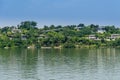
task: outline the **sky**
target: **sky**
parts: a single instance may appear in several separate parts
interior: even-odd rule
[[[25,21],[35,21],[37,22],[39,27],[41,27],[44,25],[53,25],[51,24],[58,25],[69,25],[83,23],[87,25],[90,24],[107,25],[114,25],[119,27],[120,25],[120,5],[120,0],[0,0],[0,26],[10,26],[20,24],[20,22]]]

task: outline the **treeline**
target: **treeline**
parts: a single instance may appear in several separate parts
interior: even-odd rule
[[[50,47],[55,48],[70,48],[93,47],[119,47],[120,43],[120,38],[118,37],[117,36],[114,40],[110,38],[112,34],[118,34],[119,37],[120,32],[120,28],[116,28],[115,26],[101,26],[92,24],[87,26],[83,24],[73,25],[61,26],[63,25],[54,26],[56,25],[46,26],[46,24],[43,28],[37,27],[37,22],[33,21],[23,21],[25,22],[21,22],[19,25],[15,26],[8,26],[0,28],[0,48],[12,48],[16,47],[31,48],[46,48]],[[89,36],[91,35],[95,35],[94,37],[97,39],[91,39]],[[100,31],[102,32],[99,32]]]

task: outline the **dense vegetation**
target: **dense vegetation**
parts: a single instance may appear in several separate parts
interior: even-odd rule
[[[73,48],[78,47],[76,48],[87,47],[119,47],[120,43],[120,39],[119,38],[115,38],[115,40],[113,40],[110,38],[111,34],[120,34],[120,29],[115,27],[115,26],[102,26],[92,24],[87,26],[83,24],[75,25],[71,25],[63,26],[59,25],[57,26],[53,25],[49,26],[45,26],[42,28],[35,27],[37,26],[37,23],[33,21],[23,21],[25,22],[21,22],[19,25],[15,26],[8,26],[0,28],[0,48],[20,47],[24,47],[29,48],[34,47],[38,48],[43,47],[58,47],[69,48]],[[88,38],[90,34],[94,34],[96,38],[99,38],[99,40],[90,39]],[[98,33],[98,29],[100,28],[106,31],[103,33]],[[109,41],[107,40],[108,38],[110,39]]]

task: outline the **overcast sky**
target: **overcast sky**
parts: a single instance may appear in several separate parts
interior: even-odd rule
[[[62,25],[73,24],[77,24],[81,23],[88,24],[94,23],[92,24],[109,25],[115,25],[120,26],[120,0],[0,0],[0,26],[15,25],[19,24],[21,21],[30,20],[35,21],[39,23],[39,25],[48,25],[53,24],[57,25],[62,24]]]

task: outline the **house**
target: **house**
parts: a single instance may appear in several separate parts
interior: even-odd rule
[[[21,40],[27,40],[27,36],[22,34],[21,36]]]
[[[105,29],[103,28],[98,28],[97,31],[97,33],[104,33],[105,31]]]
[[[78,31],[82,28],[80,27],[76,27],[73,29],[76,29]]]
[[[18,40],[20,38],[18,36],[12,35],[11,35],[6,36],[10,39],[8,40]]]
[[[13,35],[10,35],[8,36],[9,40],[13,40],[14,36],[13,38]]]
[[[114,40],[120,38],[120,34],[111,34],[111,35],[110,39]]]
[[[21,30],[17,28],[12,28],[11,32],[14,33],[21,33]]]
[[[94,35],[89,35],[89,37],[87,38],[94,40],[96,39],[96,36]]]
[[[94,35],[89,35],[88,39],[93,40],[102,40],[98,38]]]
[[[38,36],[38,39],[47,38],[44,34],[42,34]]]

